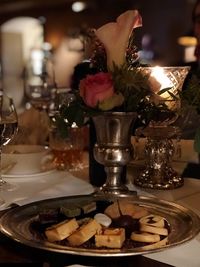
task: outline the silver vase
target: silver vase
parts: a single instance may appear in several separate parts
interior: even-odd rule
[[[93,117],[93,119],[96,131],[97,142],[94,147],[94,157],[97,162],[104,165],[105,171],[107,176],[105,184],[97,191],[101,194],[127,195],[129,192],[128,188],[123,183],[121,180],[121,174],[124,166],[130,161],[133,148],[131,144],[131,130],[134,122],[137,117],[137,113],[131,112],[127,113],[123,112],[106,112],[100,115]]]

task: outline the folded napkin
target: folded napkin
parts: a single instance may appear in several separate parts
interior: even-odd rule
[[[2,191],[0,196],[5,200],[5,205],[2,206],[1,209],[6,209],[12,204],[22,205],[40,200],[58,197],[68,196],[75,195],[79,195],[90,194],[94,192],[94,187],[85,181],[76,177],[70,173],[66,171],[60,171],[54,170],[54,171],[36,176],[30,176],[22,178],[5,178],[8,182],[16,185],[16,190],[4,192]]]

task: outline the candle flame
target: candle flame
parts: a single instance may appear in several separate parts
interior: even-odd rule
[[[152,69],[151,76],[155,78],[160,84],[160,90],[165,89],[163,88],[168,88],[173,87],[173,83],[171,81],[167,76],[165,73],[163,68],[158,66],[157,66]]]

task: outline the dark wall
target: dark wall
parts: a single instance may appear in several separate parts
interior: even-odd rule
[[[143,18],[143,27],[137,30],[135,37],[137,46],[140,48],[142,35],[149,32],[153,37],[155,41],[157,50],[162,60],[163,64],[173,64],[180,61],[181,55],[181,50],[177,43],[177,38],[181,35],[187,33],[191,28],[191,12],[193,4],[193,0],[150,0],[137,0],[133,1],[127,0],[97,0],[96,5],[92,5],[90,9],[81,13],[73,13],[71,10],[70,5],[61,3],[53,6],[37,7],[29,9],[16,11],[14,12],[0,13],[0,24],[1,24],[11,18],[18,16],[30,16],[36,18],[42,16],[46,17],[45,32],[45,39],[53,44],[54,48],[58,46],[64,36],[67,35],[68,31],[74,28],[77,28],[83,25],[96,28],[107,22],[112,21],[125,10],[138,8]]]

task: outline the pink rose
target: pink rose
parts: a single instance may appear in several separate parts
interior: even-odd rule
[[[124,62],[125,64],[126,48],[127,50],[129,38],[134,28],[136,28],[142,26],[142,18],[139,13],[138,10],[128,10],[119,16],[115,22],[108,23],[97,29],[95,33],[99,40],[101,41],[105,48],[107,56],[107,64],[108,68],[112,70],[113,68],[113,62],[120,67]]]
[[[113,96],[114,92],[112,77],[113,76],[109,73],[100,72],[94,75],[87,75],[86,78],[80,81],[79,90],[80,88],[80,95],[83,99],[86,105],[93,108],[97,107],[98,103],[99,103]]]

